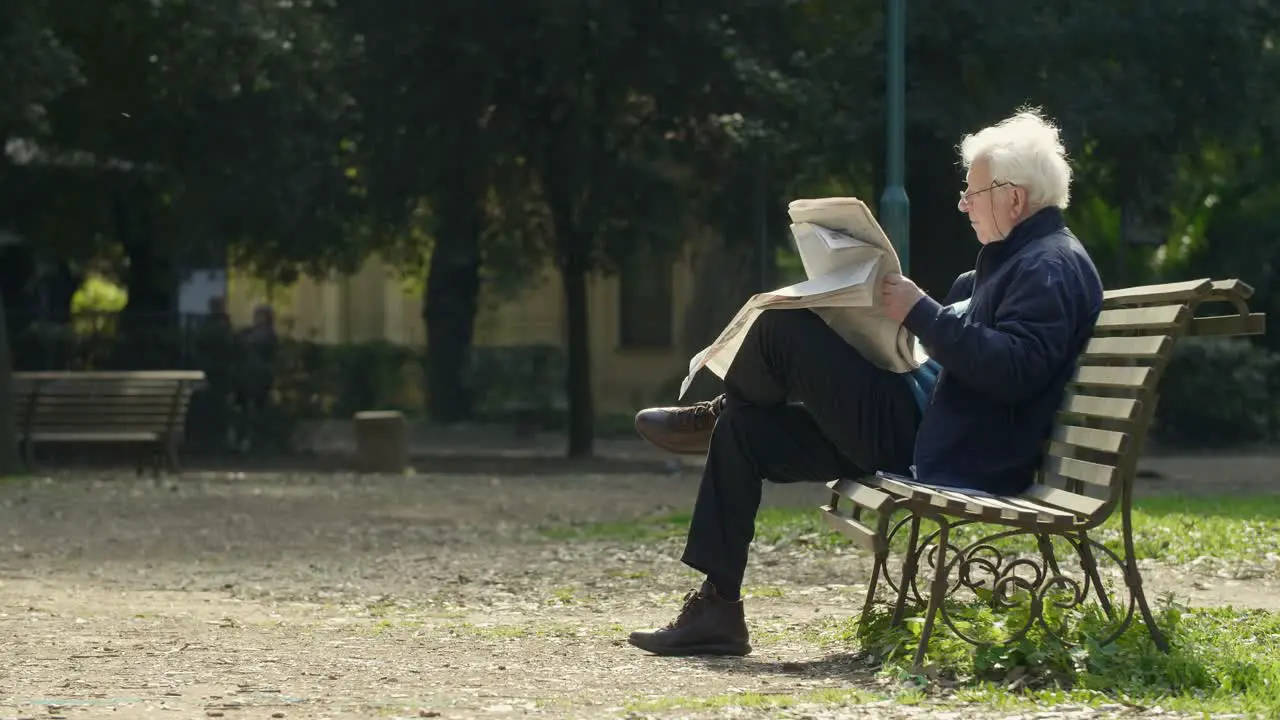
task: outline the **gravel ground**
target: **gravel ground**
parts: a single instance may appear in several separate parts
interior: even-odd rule
[[[867,560],[856,552],[813,552],[800,543],[755,549],[748,577],[748,612],[756,651],[746,659],[659,659],[626,645],[625,632],[669,621],[696,578],[677,563],[679,544],[550,540],[538,529],[573,521],[622,520],[689,507],[696,485],[692,471],[647,474],[520,471],[518,465],[502,472],[381,477],[334,473],[191,473],[159,483],[127,474],[78,472],[0,484],[0,718],[113,717],[117,718],[598,717],[1000,717],[993,710],[926,698],[914,706],[877,700],[887,689],[852,656],[817,640],[820,629],[857,611]],[[1197,603],[1277,607],[1273,574],[1200,568],[1149,568],[1152,593],[1174,587]],[[770,487],[766,502],[811,507],[824,499],[820,487]],[[1159,713],[1116,706],[1105,709],[1043,708],[1029,718],[1075,718]],[[746,693],[775,696],[776,708],[733,697]]]

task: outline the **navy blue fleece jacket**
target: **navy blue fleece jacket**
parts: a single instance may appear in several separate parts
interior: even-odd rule
[[[1015,495],[1031,483],[1065,388],[1102,306],[1103,290],[1099,275],[1086,250],[1070,231],[1059,208],[1045,208],[1020,223],[1004,240],[986,245],[979,252],[975,270],[958,277],[944,305],[926,296],[911,309],[904,323],[942,368],[924,410],[915,445],[915,474],[921,482]]]

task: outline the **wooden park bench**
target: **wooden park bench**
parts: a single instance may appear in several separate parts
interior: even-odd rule
[[[1044,460],[1032,487],[1015,497],[999,497],[933,488],[886,474],[830,482],[831,501],[820,509],[830,526],[873,553],[874,564],[860,621],[867,627],[880,578],[896,593],[890,626],[902,625],[907,601],[926,607],[915,655],[915,667],[921,668],[937,617],[962,639],[979,646],[1018,642],[1035,623],[1067,644],[1076,644],[1059,633],[1060,623],[1045,615],[1080,606],[1092,595],[1114,629],[1094,641],[1110,643],[1133,621],[1135,603],[1156,646],[1167,651],[1168,642],[1157,626],[1145,596],[1134,547],[1131,512],[1138,461],[1157,401],[1158,387],[1176,342],[1184,336],[1238,336],[1264,333],[1265,315],[1250,313],[1246,302],[1253,289],[1238,280],[1201,281],[1108,290],[1093,334],[1081,356],[1047,444]],[[996,642],[969,623],[952,621],[946,601],[966,589],[996,609],[1013,607],[1015,596],[1029,605],[1007,637]],[[1104,588],[1098,566],[1099,556],[1118,565],[1128,591],[1128,601],[1116,604]],[[1117,554],[1089,534],[1118,513],[1122,548]],[[891,542],[903,528],[908,531],[899,577],[890,577],[887,565]],[[1229,303],[1234,313],[1198,318],[1196,310],[1207,303]],[[1018,538],[1034,542],[1034,551],[1013,556],[1006,545]],[[1065,541],[1069,558],[1056,554],[1052,540]],[[1064,569],[1063,559],[1078,563],[1079,579]],[[938,528],[922,536],[921,521],[927,519]],[[997,526],[991,534],[971,533],[984,526]]]
[[[162,461],[170,471],[179,471],[178,446],[184,435],[187,412],[191,395],[204,381],[204,373],[197,371],[136,371],[132,372],[31,372],[14,374],[18,437],[28,469],[34,468],[34,449],[37,444],[82,443],[135,444],[139,446],[137,471],[140,475],[149,460],[154,475],[159,475]]]

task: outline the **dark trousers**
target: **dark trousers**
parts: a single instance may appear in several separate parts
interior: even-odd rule
[[[827,482],[840,477],[855,477],[882,470],[905,474],[909,471],[920,413],[914,396],[903,377],[873,365],[845,342],[820,317],[808,310],[772,310],[762,313],[750,329],[725,378],[725,402],[712,436],[682,562],[706,575],[722,590],[737,591],[744,574],[765,478],[774,482]]]

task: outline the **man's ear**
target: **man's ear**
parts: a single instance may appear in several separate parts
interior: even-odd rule
[[[1015,199],[1017,203],[1016,208],[1020,216],[1029,206],[1029,192],[1024,188],[1015,186]]]

